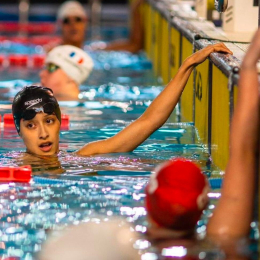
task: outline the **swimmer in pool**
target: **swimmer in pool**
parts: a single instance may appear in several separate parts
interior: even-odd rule
[[[257,69],[257,63],[260,58],[260,30],[258,30],[245,56],[240,69],[240,76],[238,90],[238,99],[234,114],[232,121],[230,137],[230,158],[225,173],[221,196],[212,217],[210,217],[207,227],[207,235],[211,240],[216,241],[221,245],[228,243],[231,240],[237,240],[248,236],[250,231],[250,224],[252,220],[254,205],[254,199],[256,184],[257,160],[259,145],[259,77]],[[170,238],[177,238],[193,235],[195,226],[207,204],[207,184],[204,177],[197,166],[189,161],[181,159],[176,161],[168,162],[158,168],[152,176],[146,190],[147,197],[146,202],[148,213],[150,220],[150,227],[148,231],[149,236],[155,239]]]
[[[91,58],[87,53],[80,49],[76,47],[69,45],[62,45],[54,48],[48,53],[45,62],[45,67],[40,73],[41,84],[46,87],[51,88],[55,96],[59,100],[74,100],[78,99],[79,89],[80,84],[86,80],[91,72],[93,68],[93,62]]]
[[[61,32],[61,38],[58,42],[56,41],[51,41],[47,43],[44,47],[45,51],[48,52],[58,45],[71,45],[79,48],[83,48],[84,46],[85,39],[87,27],[87,19],[88,19],[86,11],[80,2],[72,0],[74,1],[65,1],[59,8],[57,14],[57,27]]]
[[[165,88],[157,97],[140,117],[117,134],[107,139],[89,143],[76,152],[77,155],[86,156],[99,154],[128,152],[132,151],[148,138],[151,134],[163,125],[171,114],[179,100],[181,94],[194,67],[206,60],[209,55],[213,52],[221,52],[231,54],[231,52],[224,44],[220,43],[219,44],[211,45],[197,52],[186,59],[175,76]],[[53,155],[59,153],[59,135],[61,122],[60,113],[60,109],[51,89],[38,86],[26,87],[18,92],[14,99],[12,109],[16,128],[24,143],[28,154],[39,155]]]
[[[85,39],[85,35],[87,26],[87,15],[85,10],[81,3],[77,1],[65,1],[60,7],[57,14],[57,20],[59,27],[60,25],[62,36],[62,45],[72,45],[79,48],[83,48]]]

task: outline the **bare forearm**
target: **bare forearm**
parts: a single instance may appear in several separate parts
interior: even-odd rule
[[[170,82],[156,99],[152,103],[147,109],[143,115],[124,129],[114,136],[106,140],[99,141],[85,145],[83,148],[78,151],[78,154],[87,155],[103,153],[122,152],[126,152],[134,150],[139,145],[143,142],[155,131],[164,124],[174,109],[178,102],[184,88],[193,69],[197,65],[203,62],[211,53],[216,51],[220,52],[231,53],[223,44],[215,44],[207,47],[197,52],[185,60],[183,64],[172,81]]]
[[[191,73],[194,67],[189,61],[185,61],[180,68],[176,75],[165,88],[156,98],[147,109],[142,116],[147,119],[151,118],[156,129],[162,126],[167,120],[177,104],[188,80]]]
[[[253,200],[255,188],[255,182],[256,148],[257,142],[250,133],[257,130],[249,126],[251,122],[234,117],[233,122],[237,123],[233,125],[230,152],[230,159],[225,174],[221,197],[218,204],[208,225],[208,235],[211,235],[237,237],[246,236],[249,232],[252,215],[253,205]],[[242,125],[238,123],[240,122],[249,123]],[[246,131],[250,128],[250,131]]]
[[[170,115],[178,102],[180,97],[191,74],[194,67],[199,64],[203,62],[213,52],[220,51],[231,54],[232,52],[226,48],[226,46],[222,44],[215,45],[211,45],[205,48],[200,50],[189,57],[185,60],[177,73],[170,83],[166,87],[161,93],[152,103],[143,115],[143,117],[149,118],[153,118],[154,126],[159,127],[164,124],[167,119]]]
[[[238,155],[242,153],[256,149],[257,141],[258,130],[259,106],[259,101],[258,78],[257,73],[255,69],[247,71],[241,71],[239,85],[238,101],[235,108],[235,112],[233,117],[231,130],[230,149],[230,157]]]
[[[207,232],[208,236],[212,236],[218,239],[229,237],[240,237],[248,235],[252,214],[254,191],[254,168],[255,162],[252,156],[250,155],[246,158],[241,158],[241,164],[236,160],[230,161],[227,167],[221,196],[217,206],[213,213],[213,215],[209,221],[207,228]]]
[[[212,217],[209,222],[207,230],[209,236],[216,236],[220,239],[223,235],[231,237],[237,237],[246,236],[250,229],[250,224],[252,216],[254,192],[255,191],[256,153],[258,141],[259,123],[259,102],[258,77],[256,67],[255,53],[250,49],[241,67],[239,86],[238,101],[232,121],[230,144],[230,159],[226,170],[221,197]]]

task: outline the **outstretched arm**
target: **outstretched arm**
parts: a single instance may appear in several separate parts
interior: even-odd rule
[[[257,62],[260,57],[260,30],[258,30],[244,59],[241,66],[238,90],[238,99],[234,114],[232,121],[230,141],[230,157],[225,174],[221,197],[212,217],[209,221],[207,229],[208,236],[227,237],[239,237],[247,235],[250,229],[250,223],[252,219],[253,203],[255,184],[256,160],[256,156],[259,132],[259,84],[257,70],[256,66]]]
[[[180,96],[194,67],[202,62],[213,52],[220,52],[231,53],[231,51],[226,48],[224,44],[220,43],[221,44],[211,45],[197,52],[185,60],[176,75],[160,94],[156,98],[147,109],[144,114],[124,129],[114,136],[105,140],[89,143],[77,152],[80,155],[90,155],[104,153],[127,152],[132,151],[150,136],[155,131],[164,124],[174,109],[179,100]]]

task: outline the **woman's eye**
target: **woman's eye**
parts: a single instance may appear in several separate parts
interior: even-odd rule
[[[50,118],[45,121],[49,124],[50,124],[54,123],[54,119],[53,119]]]
[[[34,127],[34,124],[33,123],[29,123],[25,126],[30,129]]]

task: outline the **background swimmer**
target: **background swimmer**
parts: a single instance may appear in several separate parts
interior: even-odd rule
[[[75,46],[79,48],[83,48],[86,40],[87,22],[88,17],[86,11],[80,2],[76,1],[65,1],[60,7],[57,13],[57,20],[58,26],[61,30],[61,45],[71,45]],[[130,29],[130,34],[128,39],[119,39],[109,43],[104,46],[103,43],[101,49],[109,51],[113,50],[118,51],[127,51],[135,53],[142,49],[144,44],[144,39],[143,24],[141,12],[141,6],[144,0],[135,0],[130,2],[130,20],[131,24]],[[98,42],[91,44],[90,49],[95,50],[100,49],[100,45]],[[45,50],[49,50],[54,47],[50,44],[45,46]]]
[[[51,88],[53,92],[57,99],[62,100],[69,100],[78,99],[79,89],[79,85],[87,79],[92,70],[94,65],[92,60],[90,56],[82,50],[76,47],[69,45],[62,45],[54,48],[48,53],[46,59],[45,64],[45,68],[40,72],[41,84],[46,87]]]
[[[57,14],[57,20],[58,24],[61,29],[62,36],[62,40],[61,44],[64,45],[71,45],[75,46],[79,48],[83,48],[85,39],[85,35],[87,27],[87,15],[85,10],[81,3],[77,1],[65,1],[60,7]]]
[[[84,43],[86,39],[87,21],[87,15],[86,11],[80,2],[72,0],[74,1],[65,1],[59,8],[57,12],[57,27],[61,32],[61,39],[57,42],[56,40],[55,42],[51,41],[44,45],[45,52],[48,52],[58,45],[71,45],[80,48],[84,48]]]
[[[172,80],[151,104],[143,114],[143,115],[112,137],[107,139],[89,143],[76,152],[77,155],[88,156],[96,154],[127,152],[133,151],[137,147],[151,135],[155,131],[164,124],[174,109],[178,101],[190,75],[194,67],[202,62],[213,52],[217,51],[231,54],[231,52],[224,44],[220,43],[219,44],[211,45],[195,53],[186,59],[176,75]],[[59,149],[59,137],[60,123],[59,118],[54,111],[44,109],[51,102],[56,108],[57,102],[49,89],[34,86],[25,88],[15,96],[13,104],[13,113],[17,129],[24,142],[27,149],[27,153],[39,155],[53,155],[57,153]],[[38,101],[29,104],[33,99]],[[42,95],[46,96],[43,100]],[[51,101],[48,101],[48,96]]]

